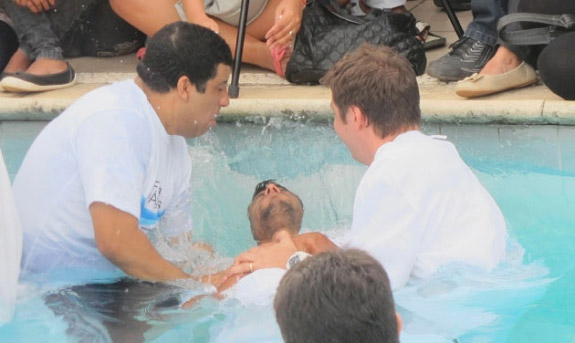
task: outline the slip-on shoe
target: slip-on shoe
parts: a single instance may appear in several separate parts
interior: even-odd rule
[[[44,75],[37,75],[26,73],[22,73],[18,72],[4,77],[0,82],[0,88],[3,88],[7,92],[19,92],[24,93],[45,91],[69,87],[75,84],[76,80],[76,76],[72,67],[67,62],[67,69],[64,71],[59,73]]]
[[[522,62],[518,67],[508,72],[498,75],[486,75],[476,73],[460,81],[456,85],[455,90],[456,94],[462,97],[469,98],[477,97],[496,93],[516,88],[524,87],[532,84],[537,81],[537,75],[534,69],[529,64]]]
[[[8,76],[10,76],[14,74],[12,73],[7,72],[3,72],[1,73],[0,74],[0,81],[4,78]],[[0,84],[0,92],[3,92],[4,90]]]

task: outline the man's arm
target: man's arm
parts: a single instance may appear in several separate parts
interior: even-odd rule
[[[161,281],[188,278],[188,274],[165,259],[158,253],[144,233],[140,230],[137,217],[101,202],[93,202],[89,208],[93,223],[96,245],[101,254],[129,275],[141,279],[152,281]]]
[[[236,258],[233,266],[226,271],[226,276],[240,275],[249,273],[256,270],[268,268],[285,268],[287,262],[290,256],[297,251],[304,251],[311,254],[316,254],[325,251],[339,249],[336,245],[324,235],[320,233],[315,232],[298,235],[293,237],[285,236],[281,238],[278,242],[270,244],[263,244],[257,247],[251,249],[239,255]]]
[[[323,234],[318,232],[311,232],[297,235],[292,237],[292,239],[298,250],[307,252],[308,254],[314,255],[321,252],[337,250],[339,247]]]

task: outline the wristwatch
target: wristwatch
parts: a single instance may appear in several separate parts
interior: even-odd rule
[[[310,254],[303,251],[297,251],[289,257],[286,265],[286,269],[288,270],[311,255]]]

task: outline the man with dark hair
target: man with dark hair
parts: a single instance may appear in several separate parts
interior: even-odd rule
[[[303,203],[299,197],[273,180],[267,180],[261,182],[257,185],[253,196],[252,201],[248,207],[248,216],[253,237],[256,242],[260,243],[273,241],[273,237],[280,229],[286,231],[293,236],[299,233],[301,227],[303,215]]]
[[[369,166],[358,187],[355,197],[352,224],[346,246],[366,250],[385,267],[393,288],[403,287],[411,277],[426,278],[442,266],[451,263],[462,263],[485,269],[493,269],[505,256],[505,221],[496,203],[462,159],[453,145],[440,136],[427,136],[419,131],[420,116],[418,84],[408,61],[389,48],[364,45],[334,64],[322,81],[331,88],[335,131],[357,161]],[[288,238],[273,246],[251,250],[238,256],[235,268],[228,273],[244,273],[248,262],[253,269],[284,265],[289,256],[298,250]]]
[[[216,117],[221,107],[229,104],[227,84],[232,62],[231,52],[225,41],[211,30],[190,23],[178,22],[165,27],[149,40],[147,54],[138,66],[138,76],[133,80],[128,80],[97,89],[80,98],[44,129],[31,146],[14,181],[15,199],[22,223],[24,236],[22,273],[53,273],[61,267],[108,271],[121,270],[132,277],[148,280],[169,280],[190,277],[183,270],[163,258],[153,245],[153,238],[163,237],[173,244],[186,244],[191,228],[190,212],[188,208],[191,164],[185,139],[201,136],[216,124]],[[167,223],[177,223],[177,227],[172,227]]]
[[[285,343],[347,343],[351,342],[374,343],[398,343],[401,321],[395,310],[394,301],[388,277],[384,269],[373,257],[361,250],[349,249],[322,253],[307,259],[289,270],[281,280],[274,300],[275,314]]]

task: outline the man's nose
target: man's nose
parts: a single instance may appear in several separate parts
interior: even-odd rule
[[[220,102],[220,106],[222,107],[226,107],[228,106],[230,102],[230,98],[228,92],[226,91],[224,96],[222,98]]]
[[[280,192],[280,188],[275,185],[276,184],[271,183],[266,186],[265,194],[267,195],[273,193],[278,193]]]

